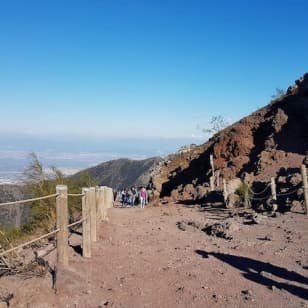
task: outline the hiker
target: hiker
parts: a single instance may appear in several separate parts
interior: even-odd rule
[[[126,193],[125,189],[122,189],[121,194],[121,201],[122,207],[124,207],[126,202]]]
[[[132,196],[131,197],[131,205],[132,207],[135,206],[136,199],[138,195],[137,191],[135,187],[131,187]]]
[[[131,190],[132,189],[128,189],[126,193],[126,205],[127,207],[131,207],[133,194]]]
[[[147,186],[146,188],[147,196],[146,203],[144,204],[148,204],[151,200],[150,200],[152,196],[153,186],[154,185],[150,182]]]
[[[142,187],[139,193],[140,203],[140,208],[144,208],[147,198],[147,193],[144,187]]]

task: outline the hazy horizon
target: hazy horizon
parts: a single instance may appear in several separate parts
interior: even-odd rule
[[[64,137],[60,138],[52,137],[47,138],[25,135],[7,135],[5,136],[0,134],[0,184],[20,182],[23,170],[30,163],[30,153],[34,152],[43,164],[45,168],[56,167],[63,171],[67,175],[74,173],[78,171],[98,164],[110,160],[122,158],[139,159],[144,159],[155,156],[164,156],[172,153],[176,151],[182,146],[197,141],[201,142],[201,139],[151,138],[83,138],[85,139]]]

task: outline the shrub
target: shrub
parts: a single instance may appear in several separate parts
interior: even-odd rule
[[[69,193],[81,193],[82,187],[86,187],[95,186],[95,183],[90,176],[90,175],[86,173],[78,179],[66,178],[61,171],[54,167],[51,168],[51,174],[46,174],[42,165],[35,153],[31,153],[31,162],[24,172],[24,182],[27,189],[28,198],[34,198],[54,194],[56,190],[56,185],[63,184],[68,186]],[[49,232],[55,228],[56,218],[56,203],[55,198],[51,198],[32,202],[30,205],[30,218],[28,223],[23,225],[19,228],[13,228],[4,230],[0,230],[0,245],[7,249],[9,244],[16,244],[23,241],[24,238],[34,233],[42,233]],[[69,215],[73,217],[78,217],[81,213],[81,198],[68,198]]]
[[[244,205],[246,207],[250,207],[252,196],[253,198],[253,195],[250,189],[248,184],[244,182],[243,181],[237,190],[236,189],[236,194],[238,195],[240,199],[240,203]]]

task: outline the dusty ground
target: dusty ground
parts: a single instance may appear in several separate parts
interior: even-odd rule
[[[110,221],[100,226],[98,242],[94,244],[91,259],[84,259],[78,253],[71,249],[70,254],[70,269],[65,271],[59,269],[57,283],[57,294],[52,290],[50,277],[25,279],[13,277],[5,277],[0,280],[0,292],[11,292],[15,295],[10,301],[10,307],[172,307],[308,307],[308,216],[294,213],[288,213],[277,218],[259,217],[259,224],[254,224],[242,217],[235,217],[227,219],[231,223],[230,240],[211,236],[202,231],[203,225],[226,221],[229,212],[221,210],[208,210],[202,211],[198,208],[191,208],[173,204],[156,207],[148,207],[143,210],[138,208],[116,208],[109,210]],[[71,239],[71,243],[77,246],[80,242],[80,236],[74,235]]]

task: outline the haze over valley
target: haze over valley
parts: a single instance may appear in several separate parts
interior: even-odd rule
[[[26,135],[17,136],[11,135],[2,135],[0,139],[0,184],[17,183],[21,181],[24,168],[29,164],[30,153],[35,152],[46,169],[53,166],[59,169],[66,175],[72,174],[84,169],[106,161],[120,158],[141,159],[156,156],[164,156],[175,151],[184,144],[188,144],[192,142],[199,142],[203,139],[185,138],[170,138],[166,139],[162,138],[94,138],[82,139],[74,138],[38,137]]]

